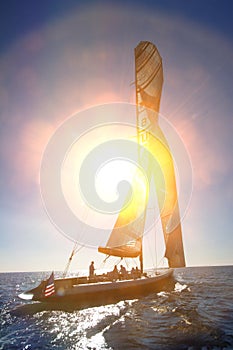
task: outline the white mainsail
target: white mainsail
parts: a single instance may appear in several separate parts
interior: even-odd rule
[[[158,123],[158,117],[163,81],[163,73],[162,60],[158,51],[155,45],[149,42],[144,41],[139,43],[135,50],[136,101],[137,111],[137,133],[139,148],[139,163],[145,169],[149,181],[155,181],[161,220],[164,236],[166,248],[165,256],[170,267],[181,267],[185,266],[185,262],[177,194],[175,174],[173,160],[166,139],[161,130]],[[133,203],[127,208],[123,208],[119,215],[106,246],[107,247],[99,247],[98,251],[110,255],[124,257],[135,257],[140,256],[142,270],[142,238],[143,237],[149,188],[144,191],[137,191],[133,199]],[[149,152],[156,161],[157,167],[155,167],[155,162],[151,162],[147,157]],[[137,189],[137,180],[135,177],[134,184]],[[159,167],[161,178],[158,173],[158,167]]]

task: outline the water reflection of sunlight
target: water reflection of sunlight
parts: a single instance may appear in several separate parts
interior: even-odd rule
[[[180,284],[178,281],[175,285],[175,290],[174,291],[179,293],[180,292],[181,292],[187,288],[187,285],[185,284]],[[189,287],[188,290],[190,291]]]
[[[47,312],[43,312],[39,314],[35,315],[43,324],[44,330],[54,336],[52,342],[55,346],[60,345],[64,342],[69,349],[87,349],[85,348],[94,349],[103,349],[108,348],[104,336],[104,332],[117,322],[123,322],[123,318],[131,303],[124,302],[120,302],[117,304],[97,307],[76,311],[70,313],[62,311],[54,311],[48,314],[48,318],[46,318]]]
[[[152,307],[152,311],[153,309],[156,313],[160,314],[164,314],[170,311],[168,307],[169,306],[161,306],[157,307]]]

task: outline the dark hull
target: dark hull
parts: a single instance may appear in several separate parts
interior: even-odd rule
[[[56,294],[49,297],[44,297],[42,292],[43,288],[42,284],[36,288],[24,294],[33,294],[32,300],[54,304],[62,306],[73,306],[81,308],[90,307],[115,303],[122,300],[130,300],[145,296],[151,293],[160,291],[163,289],[168,287],[172,282],[173,269],[169,269],[153,277],[145,277],[134,280],[127,280],[112,282],[100,282],[96,283],[72,284],[74,279],[55,280]]]

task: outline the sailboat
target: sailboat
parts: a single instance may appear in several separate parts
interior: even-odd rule
[[[146,41],[141,41],[134,50],[135,62],[136,115],[138,154],[140,166],[144,168],[150,181],[154,181],[155,185],[159,210],[165,245],[165,257],[168,262],[169,269],[163,269],[153,275],[149,275],[144,271],[143,262],[143,239],[150,187],[136,199],[130,209],[123,207],[119,214],[106,245],[98,247],[98,252],[110,256],[138,259],[140,266],[136,274],[127,273],[119,278],[110,274],[103,274],[91,276],[58,278],[54,279],[53,272],[48,280],[43,281],[37,287],[18,295],[24,299],[45,302],[72,303],[85,307],[106,304],[122,300],[137,298],[162,289],[172,278],[174,268],[185,267],[185,259],[184,254],[175,175],[173,160],[167,141],[159,126],[158,117],[163,81],[163,73],[162,60],[157,48],[153,43]],[[156,159],[163,176],[164,190],[161,196],[158,180],[154,165],[147,156],[148,152]]]

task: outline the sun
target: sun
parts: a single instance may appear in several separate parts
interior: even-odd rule
[[[125,198],[132,185],[132,179],[135,172],[135,164],[126,159],[113,159],[101,165],[98,170],[95,176],[95,184],[98,195],[105,201],[109,203],[116,201],[121,194]],[[119,194],[120,191],[124,193]]]

